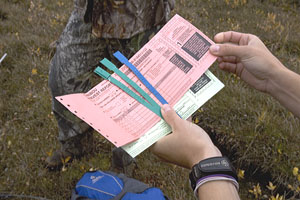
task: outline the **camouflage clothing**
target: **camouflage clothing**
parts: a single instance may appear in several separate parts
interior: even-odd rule
[[[95,36],[105,38],[109,38],[128,39],[137,34],[152,28],[154,26],[161,25],[167,22],[171,10],[174,6],[174,0],[94,0],[93,3],[92,17],[93,31],[92,31]]]
[[[92,128],[75,116],[56,100],[54,97],[67,94],[87,92],[97,83],[101,80],[92,72],[98,64],[99,66],[99,61],[105,57],[117,64],[118,62],[113,58],[112,54],[118,50],[129,58],[147,42],[152,35],[158,30],[158,26],[148,24],[145,26],[137,25],[137,31],[134,26],[122,33],[122,37],[114,30],[112,36],[105,32],[106,28],[97,31],[98,35],[101,31],[100,38],[92,34],[92,30],[95,30],[92,25],[92,20],[88,20],[100,15],[97,10],[93,14],[90,18],[89,16],[91,9],[89,4],[91,0],[75,0],[75,7],[64,30],[57,43],[56,53],[50,62],[49,85],[52,95],[52,109],[58,122],[59,132],[59,140],[62,144],[62,150],[67,151],[75,155],[79,155],[86,152],[83,148],[82,141],[88,140],[92,134]],[[145,5],[144,0],[126,0],[125,5],[133,5],[132,2],[136,3],[136,8],[139,8],[138,3]],[[118,20],[119,18],[113,13],[111,20]],[[123,2],[124,1],[109,1],[111,2]],[[105,12],[104,17],[109,15]],[[102,18],[108,21],[107,17]],[[108,2],[108,0],[103,0],[103,2]],[[123,13],[123,17],[128,16]],[[119,39],[129,37],[129,39]],[[135,12],[141,12],[136,9]],[[109,22],[114,25],[113,21]],[[122,3],[118,5],[124,6]],[[160,0],[155,1],[160,2]]]

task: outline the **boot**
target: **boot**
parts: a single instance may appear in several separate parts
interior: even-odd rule
[[[129,177],[133,177],[134,172],[137,167],[137,165],[135,159],[131,157],[128,153],[121,148],[114,148],[112,151],[112,171],[119,172],[123,173]]]
[[[74,158],[73,154],[69,152],[61,150],[56,150],[52,155],[47,157],[45,161],[46,165],[47,168],[51,170],[59,170],[63,167],[62,166],[67,164],[68,163],[72,162],[72,161]]]

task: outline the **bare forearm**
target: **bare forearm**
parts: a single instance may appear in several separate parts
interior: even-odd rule
[[[273,76],[270,80],[268,89],[268,93],[275,98],[285,107],[289,110],[296,116],[300,118],[300,75],[286,68],[279,68],[281,69],[275,72],[274,72]]]
[[[227,181],[213,181],[203,184],[198,190],[198,194],[199,200],[205,199],[206,200],[238,200],[240,199],[236,188],[235,187],[231,182]]]

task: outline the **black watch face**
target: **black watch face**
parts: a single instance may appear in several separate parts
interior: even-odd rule
[[[204,160],[204,161],[199,163],[198,166],[202,172],[212,172],[216,171],[231,170],[230,164],[226,158],[215,158],[208,160]]]

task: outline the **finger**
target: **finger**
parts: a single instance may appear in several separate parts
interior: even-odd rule
[[[226,62],[221,62],[223,63],[219,63],[219,68],[225,71],[236,74],[237,70],[237,64],[230,63]]]
[[[161,108],[161,112],[164,119],[172,128],[172,130],[175,126],[175,125],[179,124],[181,120],[180,118],[174,110],[174,108],[173,110],[169,104],[164,104]]]
[[[244,68],[242,64],[240,63],[234,64],[236,63],[221,62],[223,63],[219,63],[219,68],[225,71],[236,74],[237,76],[241,77],[244,70]]]
[[[249,50],[247,46],[239,46],[231,44],[217,44],[215,45],[211,45],[209,50],[213,55],[218,56],[224,57],[225,56],[234,56],[240,58],[240,59],[246,56],[248,52],[249,55]]]
[[[235,56],[224,56],[219,58],[222,58],[217,60],[219,61],[217,62],[224,62],[235,63],[239,62],[239,59]]]
[[[224,43],[228,42],[232,43],[239,44],[240,41],[243,36],[247,34],[245,34],[241,33],[232,31],[227,31],[229,32],[223,32],[216,34],[214,38],[215,42],[220,43]]]

